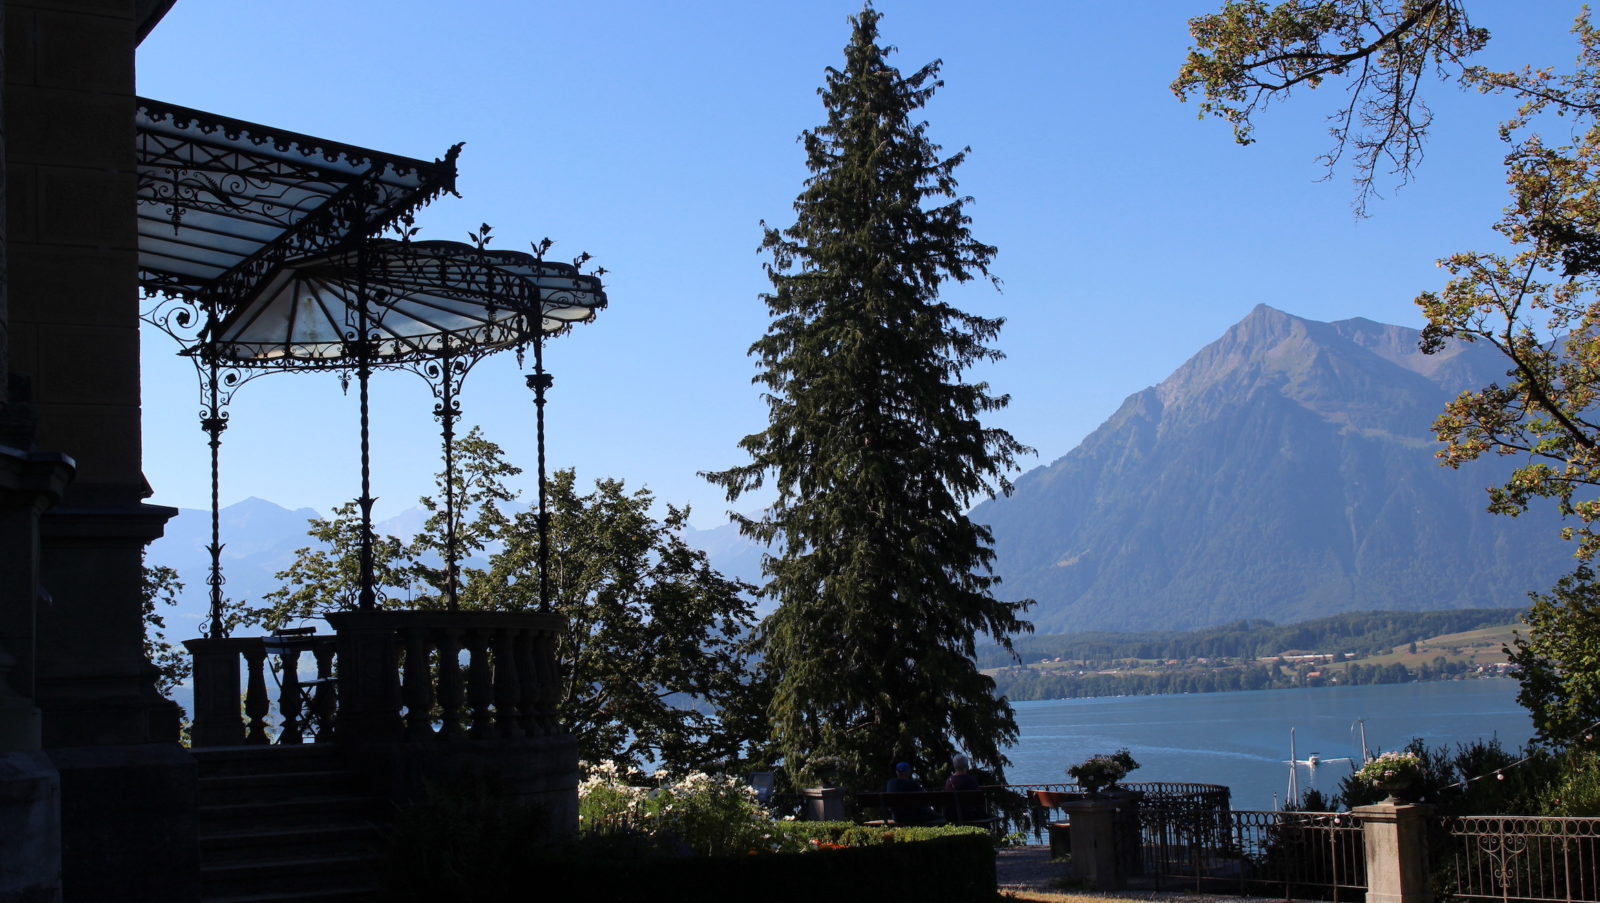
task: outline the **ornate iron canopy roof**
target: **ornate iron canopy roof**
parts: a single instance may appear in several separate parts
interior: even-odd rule
[[[455,163],[461,144],[451,147],[443,159],[428,163],[141,98],[136,112],[140,284],[149,291],[184,295],[225,307],[248,295],[258,283],[288,260],[339,249],[355,239],[372,236],[445,191],[454,191]]]
[[[545,261],[526,253],[489,250],[449,241],[410,242],[376,239],[348,250],[296,259],[281,266],[223,315],[210,335],[186,353],[244,366],[286,367],[347,366],[362,351],[373,366],[401,364],[525,344],[539,333],[552,334],[589,319],[607,302],[598,276],[581,274],[575,265]],[[357,346],[362,335],[369,337],[363,348]]]

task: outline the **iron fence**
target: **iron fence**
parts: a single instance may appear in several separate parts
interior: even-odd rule
[[[1140,873],[1158,887],[1189,887],[1197,891],[1253,896],[1272,896],[1286,899],[1361,900],[1366,890],[1364,835],[1359,819],[1348,813],[1233,811],[1219,813],[1212,807],[1140,804],[1139,815]]]
[[[1441,824],[1448,839],[1448,854],[1440,877],[1445,893],[1462,900],[1530,901],[1572,903],[1596,903],[1600,897],[1600,819],[1523,816],[1466,816],[1444,819]]]

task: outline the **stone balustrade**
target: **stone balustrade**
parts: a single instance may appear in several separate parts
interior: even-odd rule
[[[367,742],[512,739],[556,736],[559,732],[556,710],[560,690],[555,648],[563,620],[557,615],[515,612],[375,611],[330,613],[335,636],[244,638],[188,641],[195,663],[195,746],[302,743],[313,726],[316,741]],[[268,656],[278,656],[281,688],[276,701],[277,734],[267,729],[274,702],[268,695]],[[300,656],[307,652],[316,658],[317,680],[302,681],[298,672]],[[241,716],[240,674],[246,679]]]
[[[194,661],[194,721],[190,737],[194,747],[283,744],[302,744],[310,732],[318,742],[330,742],[336,735],[337,682],[334,678],[336,643],[335,636],[242,637],[185,641]],[[316,677],[302,682],[300,674],[301,656],[308,653],[315,659]],[[276,712],[275,730],[269,730],[269,719]],[[274,700],[269,684],[278,690]],[[271,657],[278,661],[269,667]]]

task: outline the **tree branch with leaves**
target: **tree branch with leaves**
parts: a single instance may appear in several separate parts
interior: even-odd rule
[[[1470,24],[1462,0],[1297,0],[1271,5],[1261,0],[1229,0],[1218,13],[1190,19],[1190,32],[1195,43],[1171,88],[1180,100],[1200,98],[1199,117],[1215,117],[1229,123],[1238,144],[1254,142],[1254,117],[1275,101],[1288,99],[1297,89],[1314,90],[1330,79],[1345,79],[1348,98],[1328,116],[1333,146],[1321,159],[1329,176],[1348,153],[1353,151],[1358,214],[1376,194],[1375,179],[1384,161],[1402,186],[1423,158],[1424,142],[1434,117],[1418,91],[1430,71],[1443,81],[1467,75],[1466,59],[1487,45],[1488,31]]]

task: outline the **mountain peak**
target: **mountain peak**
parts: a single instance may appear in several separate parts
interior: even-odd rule
[[[1330,323],[1308,320],[1262,304],[1203,348],[1154,388],[1132,395],[1116,413],[1067,455],[1018,479],[1014,495],[981,504],[972,517],[993,530],[998,574],[1008,597],[1032,597],[1040,603],[1032,616],[1040,630],[1190,628],[1252,617],[1291,621],[1331,612],[1400,607],[1412,610],[1498,606],[1550,581],[1570,567],[1569,550],[1554,540],[1549,517],[1495,518],[1484,511],[1483,486],[1504,480],[1505,466],[1491,462],[1459,473],[1438,467],[1430,426],[1449,398],[1492,382],[1506,366],[1492,350],[1463,344],[1434,355],[1420,354],[1418,330],[1356,318]]]

